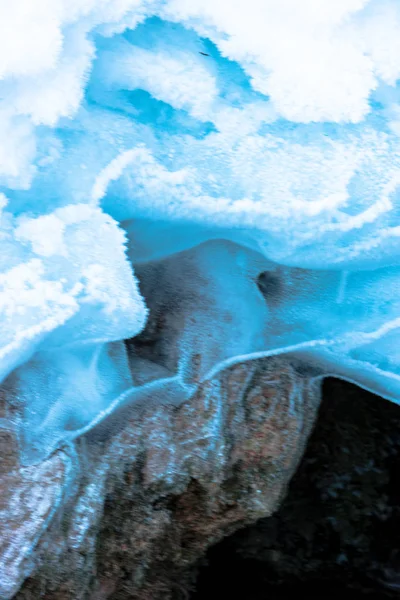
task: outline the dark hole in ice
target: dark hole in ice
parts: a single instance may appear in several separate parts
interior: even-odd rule
[[[257,281],[257,285],[260,291],[265,298],[270,301],[276,300],[280,296],[282,289],[282,284],[280,278],[276,272],[268,271],[264,271],[258,276]]]

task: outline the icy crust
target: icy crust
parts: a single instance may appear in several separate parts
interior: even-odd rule
[[[237,0],[37,0],[15,0],[11,6],[0,0],[0,373],[9,413],[0,425],[17,429],[25,462],[39,462],[60,445],[89,430],[123,406],[133,401],[183,401],[197,385],[231,362],[288,352],[319,377],[330,374],[348,379],[399,403],[400,181],[400,6],[396,0]],[[124,341],[130,339],[128,357]]]
[[[125,255],[125,234],[114,220],[97,209],[86,205],[74,205],[61,208],[50,214],[34,218],[23,216],[15,218],[4,210],[2,216],[0,293],[1,331],[0,366],[6,400],[21,417],[9,423],[20,435],[26,462],[44,458],[66,437],[66,432],[80,429],[89,423],[121,393],[133,384],[121,338],[135,336],[144,326],[147,311],[138,289],[136,280]]]
[[[48,349],[90,343],[113,341],[136,334],[142,329],[145,321],[146,311],[130,266],[125,255],[125,234],[111,218],[97,209],[84,205],[73,205],[57,210],[52,214],[34,218],[24,217],[12,218],[6,213],[2,215],[6,226],[2,229],[1,250],[0,300],[3,317],[1,324],[1,373],[3,377],[40,347]]]
[[[150,308],[148,329],[159,332],[152,337],[152,344],[142,343],[141,336],[133,340],[136,356],[155,361],[171,373],[176,373],[189,385],[212,378],[217,372],[231,364],[273,355],[289,354],[316,377],[331,375],[352,381],[394,402],[400,399],[400,358],[398,341],[400,333],[400,271],[399,267],[359,272],[314,271],[280,267],[272,264],[259,254],[227,241],[206,242],[167,259],[138,266],[142,290]]]

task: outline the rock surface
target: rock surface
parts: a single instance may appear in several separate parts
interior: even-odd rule
[[[236,530],[276,511],[285,496],[288,484],[300,461],[315,419],[320,400],[319,385],[309,379],[284,358],[257,361],[232,367],[202,387],[190,401],[180,406],[151,405],[132,408],[116,422],[79,440],[74,448],[57,452],[49,461],[31,470],[18,469],[12,449],[9,465],[5,462],[0,475],[1,517],[0,526],[2,599],[32,600],[40,597],[46,600],[162,600],[185,598],[191,581],[193,566],[209,547]],[[13,568],[9,570],[9,556],[14,557]]]

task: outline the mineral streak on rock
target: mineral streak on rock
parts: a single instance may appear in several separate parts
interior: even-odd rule
[[[203,385],[190,401],[178,407],[164,405],[133,408],[130,418],[121,430],[106,441],[80,440],[76,449],[82,465],[78,492],[43,536],[35,552],[37,569],[27,580],[15,599],[24,600],[40,597],[47,600],[114,599],[153,600],[175,598],[190,584],[190,569],[210,545],[243,525],[272,514],[278,508],[302,454],[314,421],[319,403],[319,385],[303,376],[285,359],[276,358],[237,365],[223,372],[214,380]],[[8,478],[9,494],[20,495],[31,486],[40,502],[40,515],[48,514],[59,501],[54,486],[61,493],[65,466],[58,453],[51,460],[36,468],[22,480],[21,470]],[[19,513],[4,513],[5,520],[13,518],[21,533],[36,526],[35,532],[42,532],[37,524],[39,508],[32,505],[30,493],[20,504]],[[14,572],[13,586],[21,582],[21,573]]]

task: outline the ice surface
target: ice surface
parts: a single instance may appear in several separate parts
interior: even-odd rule
[[[129,402],[157,395],[187,397],[198,382],[230,362],[266,354],[289,352],[321,374],[336,374],[400,402],[399,306],[400,270],[400,4],[395,0],[201,0],[15,0],[12,5],[0,0],[0,372],[8,403],[10,427],[18,429],[25,462],[36,461]],[[129,363],[122,339],[131,339]]]
[[[146,309],[125,254],[125,235],[114,220],[90,205],[69,205],[39,217],[20,216],[14,217],[4,209],[2,216],[0,295],[1,324],[0,371],[7,402],[20,409],[21,419],[14,425],[20,434],[26,461],[44,457],[64,436],[64,430],[79,430],[95,418],[117,396],[132,385],[124,346],[119,340],[136,334],[143,328],[146,317]],[[106,342],[115,342],[117,349]]]

